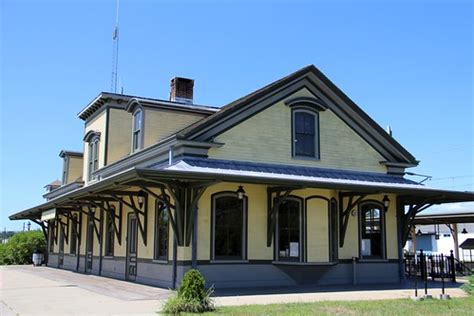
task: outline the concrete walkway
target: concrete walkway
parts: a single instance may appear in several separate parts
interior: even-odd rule
[[[0,315],[151,315],[155,315],[164,300],[171,295],[172,291],[133,283],[61,270],[43,267],[21,266],[1,266],[0,271]],[[310,302],[326,300],[374,300],[408,298],[413,294],[413,290],[406,288],[379,288],[375,289],[355,287],[343,288],[322,288],[299,287],[272,289],[279,294],[270,294],[269,290],[262,289],[255,291],[237,290],[224,290],[218,291],[215,300],[217,306],[303,302]],[[452,285],[446,292],[453,297],[465,296],[464,292]],[[428,292],[434,296],[440,294],[440,288]]]

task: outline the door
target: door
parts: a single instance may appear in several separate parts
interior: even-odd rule
[[[59,252],[58,261],[58,267],[61,268],[63,267],[64,259],[64,238],[65,240],[64,232],[63,228],[64,228],[62,224],[60,224],[59,227],[59,249],[58,254]]]
[[[135,214],[131,213],[128,215],[127,236],[127,242],[126,275],[127,280],[135,281],[137,273],[137,239],[138,235],[137,226],[137,219]]]
[[[90,220],[89,219],[87,232],[86,249],[86,262],[85,269],[86,273],[91,273],[92,269],[93,259],[93,255],[94,235],[94,222]]]

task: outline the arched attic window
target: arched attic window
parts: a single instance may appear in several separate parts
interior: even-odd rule
[[[320,99],[308,97],[299,97],[285,101],[285,104],[291,108],[292,128],[292,157],[297,158],[301,158],[320,159],[320,145],[319,112],[324,111],[329,107]]]
[[[89,144],[88,145],[88,181],[90,181],[94,179],[93,174],[98,168],[99,151],[100,133],[100,132],[92,130],[88,132],[87,132],[84,138],[84,141]]]

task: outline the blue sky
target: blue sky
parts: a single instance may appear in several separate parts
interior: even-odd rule
[[[391,125],[396,139],[421,161],[420,166],[410,171],[434,176],[429,185],[460,190],[474,190],[473,27],[473,5],[470,1],[300,1],[154,1],[121,0],[119,73],[124,93],[166,99],[169,91],[169,79],[175,75],[195,78],[195,103],[221,106],[308,64],[314,64],[382,126]],[[1,5],[0,79],[1,109],[1,176],[0,191],[1,229],[21,229],[22,222],[8,222],[7,215],[42,202],[43,186],[60,176],[62,164],[58,155],[61,149],[82,150],[83,123],[75,115],[101,91],[110,91],[112,48],[112,31],[115,18],[115,1],[22,1],[2,0]]]

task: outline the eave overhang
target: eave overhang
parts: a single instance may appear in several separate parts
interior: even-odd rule
[[[474,212],[470,213],[454,213],[449,214],[429,215],[418,215],[414,217],[413,224],[416,225],[423,225],[444,224],[467,223],[474,223]]]
[[[421,185],[417,188],[413,186],[407,187],[387,184],[361,183],[335,183],[331,181],[317,181],[272,177],[229,174],[206,173],[193,171],[159,170],[148,168],[133,168],[82,188],[75,190],[44,203],[9,216],[9,220],[34,219],[41,219],[41,212],[48,209],[66,207],[78,200],[93,195],[99,195],[103,191],[122,186],[131,186],[138,185],[154,187],[158,183],[165,183],[169,181],[197,182],[208,181],[218,181],[240,183],[262,184],[272,186],[294,186],[300,188],[312,188],[335,189],[346,191],[366,192],[370,194],[379,193],[392,193],[407,197],[415,197],[420,200],[430,200],[434,204],[474,201],[474,192],[462,192],[428,188]],[[411,202],[406,200],[407,204]]]

